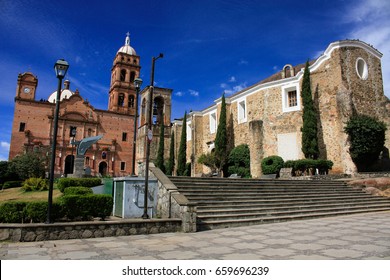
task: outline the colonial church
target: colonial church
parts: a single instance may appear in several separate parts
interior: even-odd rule
[[[105,135],[86,152],[85,167],[91,171],[91,175],[125,176],[132,173],[134,122],[137,121],[136,164],[144,162],[147,130],[147,121],[150,87],[145,87],[137,97],[134,81],[140,74],[140,58],[130,44],[130,39],[127,35],[124,45],[117,52],[113,62],[107,110],[96,109],[82,97],[78,90],[72,91],[70,81],[65,81],[61,96],[55,172],[57,176],[72,173],[75,151],[72,139],[79,140],[90,136]],[[349,154],[349,140],[343,128],[353,112],[364,113],[390,124],[389,112],[390,102],[384,94],[381,65],[382,54],[367,43],[356,40],[332,42],[319,58],[310,62],[311,84],[314,101],[319,113],[319,130],[320,158],[331,160],[334,164],[332,173],[354,173],[356,168]],[[285,161],[304,158],[301,148],[302,104],[300,95],[304,64],[294,66],[287,63],[281,71],[264,80],[230,96],[226,96],[228,122],[230,127],[229,139],[231,146],[248,144],[250,151],[251,174],[254,178],[261,176],[261,159],[271,155],[280,155]],[[15,107],[9,159],[28,150],[50,152],[56,91],[45,100],[35,100],[38,80],[34,73],[27,72],[18,76],[15,101]],[[197,162],[199,156],[213,150],[221,106],[221,97],[204,110],[190,112],[186,121],[187,129],[187,161],[191,163],[191,176],[209,172],[207,168]],[[171,101],[172,89],[160,88],[155,87],[153,99],[153,139],[151,145],[151,160],[155,159],[157,153],[160,124],[165,126],[165,156],[167,159],[171,132],[175,135],[175,151],[176,157],[179,145],[182,121],[171,121]],[[385,147],[390,147],[390,131],[388,129]],[[140,104],[139,116],[136,120],[136,107]]]
[[[85,168],[92,175],[126,176],[132,173],[134,136],[134,121],[140,122],[138,137],[136,165],[145,158],[146,119],[147,109],[146,102],[148,95],[149,87],[145,88],[138,97],[134,83],[135,79],[140,76],[140,58],[130,44],[130,38],[128,34],[125,43],[116,53],[111,71],[111,80],[108,98],[108,110],[96,109],[86,100],[82,96],[78,90],[71,91],[71,81],[65,80],[61,94],[55,168],[55,176],[72,174],[76,152],[74,142],[89,137],[103,135],[103,138],[86,151],[84,164]],[[33,73],[28,72],[18,75],[9,159],[27,151],[36,151],[48,155],[51,151],[51,145],[53,130],[53,122],[56,99],[56,91],[49,95],[47,100],[36,100],[36,94],[38,83],[37,77]],[[170,136],[170,105],[172,89],[155,88],[154,126],[158,127],[162,120],[167,127],[167,140]],[[142,99],[140,120],[135,118],[138,98]],[[158,131],[154,129],[156,136],[152,144],[152,151],[156,150]]]
[[[357,40],[346,40],[331,43],[319,58],[310,62],[311,84],[314,102],[319,113],[318,131],[320,158],[333,161],[334,165],[331,172],[352,174],[356,172],[356,168],[349,155],[349,141],[344,129],[346,123],[354,112],[365,114],[376,117],[389,127],[390,121],[389,117],[390,103],[384,94],[381,65],[382,54],[367,43]],[[232,147],[242,144],[248,144],[250,151],[250,166],[252,178],[261,176],[261,159],[273,155],[279,155],[285,160],[303,159],[304,155],[301,149],[302,103],[300,94],[305,63],[294,67],[290,64],[286,64],[281,71],[264,80],[226,98],[227,122],[230,127],[229,140]],[[187,139],[187,158],[191,163],[193,175],[208,172],[207,168],[196,162],[200,155],[211,152],[214,146],[221,106],[221,97],[205,109],[189,113],[186,123]],[[178,134],[180,134],[182,122],[178,121],[173,123]],[[390,131],[387,130],[385,147],[390,148]]]

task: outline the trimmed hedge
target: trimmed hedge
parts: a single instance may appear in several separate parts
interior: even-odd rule
[[[66,188],[71,187],[87,187],[89,188],[97,186],[102,184],[101,179],[99,178],[60,178],[57,183],[57,188],[63,193]]]
[[[22,223],[24,220],[24,210],[26,206],[27,202],[15,201],[10,201],[0,204],[0,222],[3,223]]]
[[[287,161],[284,163],[284,167],[294,168],[293,169],[293,173],[297,176],[303,175],[306,174],[308,175],[315,174],[315,170],[318,169],[320,175],[321,174],[327,174],[330,169],[332,169],[333,163],[332,161],[328,160],[322,160],[306,159],[302,159],[300,160],[291,160]]]
[[[279,174],[280,169],[283,167],[284,161],[280,156],[272,155],[274,156],[270,156],[263,159],[261,163],[262,171],[263,174]]]
[[[64,195],[86,195],[93,194],[93,190],[91,188],[85,187],[69,187],[64,189]]]
[[[110,216],[112,211],[113,205],[113,200],[112,196],[103,194],[94,194],[90,195],[65,195],[58,199],[64,210],[64,215],[69,219],[76,219],[80,218],[83,220],[88,220],[94,217],[99,217],[104,220],[105,217]]]
[[[111,215],[113,204],[113,199],[111,195],[97,194],[91,194],[87,195],[64,195],[52,203],[51,220],[56,221],[66,218],[70,220],[77,220],[81,219],[85,220],[89,220],[95,217],[99,217],[104,220],[106,217]],[[44,223],[47,219],[47,214],[48,202],[46,201],[25,202],[17,201],[13,201],[0,204],[0,223],[24,223],[28,222],[37,223]]]

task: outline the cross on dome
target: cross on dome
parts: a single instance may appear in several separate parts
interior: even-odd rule
[[[129,46],[130,44],[130,33],[128,32],[125,34],[127,35],[125,41],[125,45]]]
[[[131,55],[136,55],[136,53],[134,49],[130,46],[130,34],[128,31],[126,34],[125,45],[120,48],[117,53],[123,53]]]

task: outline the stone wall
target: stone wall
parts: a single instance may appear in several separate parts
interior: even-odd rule
[[[181,227],[182,232],[196,232],[196,213],[197,209],[195,204],[188,201],[186,197],[179,193],[177,188],[161,170],[153,166],[149,168],[152,174],[152,175],[156,177],[158,181],[158,185],[157,212],[157,216],[164,218],[176,218],[181,219],[182,222]]]
[[[122,220],[108,221],[74,222],[70,223],[38,224],[0,224],[0,241],[27,242],[50,240],[79,239],[90,238],[108,237],[115,236],[123,236],[141,234],[152,234],[170,232],[177,232],[182,230],[181,219],[162,219],[140,220]]]

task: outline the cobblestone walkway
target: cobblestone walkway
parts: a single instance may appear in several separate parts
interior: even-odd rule
[[[0,259],[5,260],[17,260],[50,259],[61,260],[68,259],[77,260],[86,259],[119,260],[146,259],[150,260],[169,259],[203,259],[225,260],[234,259],[242,260],[249,259],[280,260],[296,260],[351,259],[371,259],[378,260],[383,259],[390,260],[390,212],[379,212],[375,213],[279,223],[222,229],[192,233],[171,233],[86,239],[46,241],[26,243],[0,243]]]

